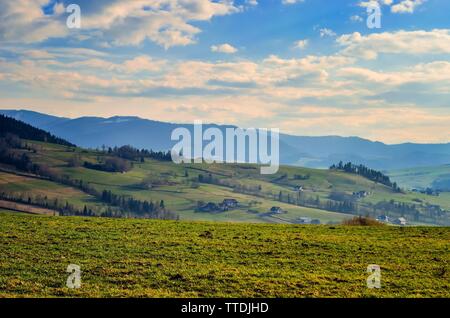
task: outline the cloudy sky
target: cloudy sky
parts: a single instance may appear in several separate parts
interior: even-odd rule
[[[446,0],[235,0],[69,0],[0,0],[0,109],[28,109],[67,117],[128,115],[173,122],[192,122],[197,119],[209,122],[234,124],[244,127],[279,127],[282,132],[303,135],[330,135],[359,136],[388,143],[412,142],[450,142],[450,1]],[[367,6],[378,1],[382,10],[381,29],[368,29],[367,24]],[[81,7],[81,29],[69,29],[65,23],[69,15],[65,10],[73,2]]]

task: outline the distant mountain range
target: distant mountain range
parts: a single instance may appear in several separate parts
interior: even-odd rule
[[[282,164],[296,165],[314,168],[325,168],[341,160],[366,165],[372,168],[383,170],[400,169],[415,167],[441,165],[450,163],[450,143],[442,144],[422,144],[408,143],[393,145],[389,145],[379,142],[375,142],[357,137],[347,137],[331,136],[315,137],[297,136],[280,134],[280,159]],[[157,150],[170,150],[174,143],[170,140],[171,132],[178,127],[184,127],[192,131],[193,124],[176,124],[144,119],[137,117],[113,117],[109,118],[93,117],[82,117],[74,119],[53,116],[36,112],[23,110],[0,110],[1,114],[17,119],[65,139],[80,146],[88,148],[97,148],[103,145],[112,146],[131,145],[135,147]],[[204,129],[214,126],[222,130],[234,126],[204,125]]]

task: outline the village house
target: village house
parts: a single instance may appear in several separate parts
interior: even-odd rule
[[[403,226],[407,225],[407,221],[404,217],[400,217],[400,218],[395,219],[393,223],[397,225]]]
[[[224,199],[223,202],[223,204],[229,208],[236,208],[238,205],[238,201],[235,199]]]
[[[299,185],[298,185],[294,187],[294,191],[300,192],[304,192],[304,190],[303,186]]]
[[[363,191],[353,192],[353,196],[359,198],[363,198],[367,197],[370,193],[366,191],[362,190]]]
[[[224,199],[223,202],[219,203],[209,202],[197,208],[197,211],[202,212],[224,212],[237,207],[238,205],[238,201],[234,199]]]
[[[378,216],[376,220],[380,222],[389,223],[389,217],[385,215],[381,215],[379,216]]]
[[[299,224],[311,224],[312,220],[311,218],[307,217],[301,217],[297,219],[296,223]]]
[[[273,214],[281,214],[285,213],[281,207],[274,206],[270,209],[270,213]]]

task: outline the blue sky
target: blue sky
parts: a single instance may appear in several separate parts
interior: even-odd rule
[[[410,141],[421,142],[449,142],[450,110],[450,1],[442,0],[257,0],[222,1],[204,0],[139,0],[131,1],[109,0],[58,1],[38,0],[0,0],[0,107],[27,109],[71,117],[90,115],[102,116],[129,115],[174,122],[189,122],[199,119],[208,122],[235,124],[246,127],[275,127],[284,132],[302,135],[329,135],[358,136],[390,143]],[[66,25],[68,14],[65,9],[72,2],[81,7],[81,29],[69,29]],[[366,6],[378,4],[382,13],[380,29],[368,29]]]

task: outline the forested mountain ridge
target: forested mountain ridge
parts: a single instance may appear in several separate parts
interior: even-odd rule
[[[34,127],[29,124],[23,122],[0,114],[0,136],[3,136],[7,134],[13,134],[23,139],[46,142],[67,146],[75,146],[75,145],[61,138],[55,136],[41,129]]]

